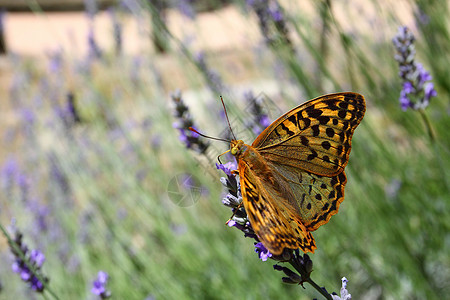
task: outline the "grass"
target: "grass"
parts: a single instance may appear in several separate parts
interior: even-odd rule
[[[347,171],[346,199],[335,217],[313,234],[319,247],[311,257],[314,263],[313,279],[329,291],[339,291],[342,276],[349,278],[348,289],[355,299],[441,299],[449,293],[450,261],[448,254],[450,222],[449,213],[449,105],[448,58],[448,8],[444,3],[440,9],[425,1],[411,2],[407,11],[411,20],[417,6],[428,15],[429,23],[413,25],[418,59],[432,75],[438,95],[425,110],[436,133],[436,141],[430,140],[420,114],[412,110],[402,111],[398,102],[401,85],[391,39],[404,18],[369,1],[376,24],[381,24],[375,33],[367,31],[369,20],[339,6],[329,9],[322,5],[282,3],[289,31],[288,39],[274,24],[268,28],[274,43],[265,45],[262,39],[248,39],[253,49],[238,57],[205,51],[205,67],[201,66],[193,50],[179,41],[162,22],[157,24],[172,46],[169,53],[162,55],[149,51],[138,57],[126,54],[116,55],[113,49],[104,49],[101,57],[74,57],[62,52],[60,68],[49,70],[45,65],[56,60],[54,56],[45,62],[15,56],[11,98],[19,124],[6,129],[4,142],[16,145],[3,162],[0,221],[5,228],[13,217],[29,248],[41,250],[47,256],[42,271],[50,280],[48,287],[60,299],[94,298],[89,289],[98,271],[105,270],[110,277],[107,287],[115,298],[144,299],[149,296],[158,299],[284,299],[321,297],[306,284],[306,289],[281,283],[281,273],[273,270],[271,261],[261,263],[253,249],[253,243],[239,232],[224,225],[231,212],[220,203],[223,192],[215,166],[215,157],[229,147],[213,140],[206,156],[184,148],[172,124],[175,120],[170,96],[171,78],[183,80],[191,89],[182,93],[199,130],[217,137],[226,127],[217,93],[223,93],[234,128],[249,144],[254,137],[244,126],[250,118],[242,90],[266,94],[265,101],[277,109],[273,118],[304,101],[329,92],[351,90],[363,94],[367,101],[367,112],[353,139],[353,148]],[[13,259],[3,235],[0,239],[1,286],[0,299],[39,297],[10,269]],[[169,182],[179,174],[192,174],[203,190],[195,205],[177,206],[168,195]],[[82,121],[74,124],[64,109],[69,91],[74,94],[76,106]],[[250,29],[257,29],[257,19],[250,9],[242,12]],[[161,63],[168,56],[177,73],[168,73]],[[235,82],[247,69],[252,78]],[[318,22],[329,24],[327,28],[316,26]],[[213,72],[221,77],[210,80]],[[254,85],[257,81],[271,84]],[[144,5],[141,10],[153,9]]]

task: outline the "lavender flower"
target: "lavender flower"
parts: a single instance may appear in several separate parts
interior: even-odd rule
[[[246,126],[251,129],[254,134],[258,135],[267,127],[271,124],[271,122],[268,116],[264,111],[261,102],[261,98],[253,96],[253,94],[251,91],[243,95],[249,104],[249,115],[253,116],[251,120],[246,122]]]
[[[247,5],[251,7],[254,11],[258,18],[260,30],[262,34],[265,39],[267,45],[275,46],[276,40],[280,41],[289,46],[292,47],[292,44],[288,36],[288,31],[284,16],[280,4],[275,0],[247,0]],[[273,33],[272,27],[276,30]],[[273,25],[271,28],[271,23]]]
[[[99,271],[96,279],[93,283],[93,286],[91,290],[92,293],[98,296],[102,299],[106,299],[111,297],[111,293],[110,291],[106,289],[106,287],[108,280],[109,275],[105,272],[103,271]]]
[[[22,233],[15,229],[14,238],[9,241],[10,251],[14,254],[15,258],[12,268],[13,272],[20,274],[22,280],[28,283],[31,289],[38,292],[42,292],[44,289],[44,285],[48,282],[48,278],[42,275],[41,268],[45,260],[44,254],[38,250],[34,249],[30,251],[26,244],[24,244],[22,240],[23,236]]]
[[[177,118],[177,122],[172,125],[179,130],[180,134],[180,140],[184,143],[187,148],[192,149],[200,153],[204,154],[208,148],[209,144],[202,141],[197,133],[190,131],[189,127],[195,128],[193,119],[191,117],[189,112],[189,108],[185,104],[181,97],[181,91],[177,91],[170,95],[175,104],[175,118]]]
[[[87,38],[88,42],[88,59],[90,60],[97,59],[101,58],[102,54],[102,52],[99,47],[95,38],[95,35],[93,26],[93,22],[91,20],[90,24]]]
[[[16,159],[12,157],[8,157],[5,162],[1,170],[1,180],[2,188],[6,191],[6,195],[10,195],[12,193],[13,185],[14,187],[14,182],[16,177],[19,172],[19,167]]]
[[[247,0],[247,5],[251,7],[254,11],[258,18],[259,26],[261,32],[266,41],[266,44],[270,44],[272,41],[271,37],[269,35],[269,15],[268,0]]]
[[[195,11],[192,5],[194,1],[195,0],[178,0],[176,3],[176,5],[178,9],[181,13],[187,17],[192,20],[194,20],[196,15],[195,16]]]
[[[272,257],[272,253],[262,244],[264,243],[259,242],[257,243],[255,243],[255,252],[258,253],[259,257],[262,261],[267,261],[268,258]]]
[[[424,68],[422,64],[415,62],[415,49],[414,44],[415,38],[411,31],[405,26],[399,28],[397,35],[392,40],[397,52],[394,59],[399,63],[399,75],[403,82],[403,87],[399,99],[402,110],[406,111],[409,107],[415,110],[421,110],[426,108],[429,104],[431,98],[437,96],[437,92],[435,91],[431,76]]]
[[[212,91],[217,94],[221,94],[224,91],[225,87],[219,74],[215,71],[209,68],[206,62],[204,52],[199,52],[195,57],[195,61],[197,66],[203,74],[211,91]]]
[[[112,24],[113,28],[113,32],[115,47],[116,54],[118,55],[122,54],[123,47],[122,30],[122,25],[119,23],[116,12],[114,8],[109,8],[108,11]]]
[[[342,286],[340,292],[341,296],[340,297],[334,293],[331,295],[333,300],[351,300],[351,293],[350,295],[346,288],[347,286],[348,281],[345,276],[344,278],[343,276],[342,281]]]
[[[50,73],[59,74],[62,72],[63,68],[64,59],[63,57],[63,53],[62,49],[58,49],[60,50],[53,51],[49,53],[48,52],[49,60],[49,64],[48,69]]]

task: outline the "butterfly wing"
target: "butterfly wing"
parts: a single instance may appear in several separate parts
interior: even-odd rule
[[[362,95],[355,93],[348,92],[322,96],[309,101],[291,110],[279,118],[263,131],[252,144],[267,161],[278,167],[282,166],[299,168],[314,174],[324,176],[335,176],[342,172],[347,164],[351,148],[351,140],[354,131],[361,121],[365,112],[365,101]]]
[[[314,231],[322,225],[327,223],[332,216],[338,212],[339,206],[344,199],[344,188],[347,181],[344,171],[335,176],[327,177],[318,175],[304,171],[299,172],[298,168],[286,166],[280,167],[267,163],[271,169],[276,181],[284,185],[284,190],[290,190],[289,197],[285,197],[290,201],[291,207],[295,207],[297,221],[302,223],[308,231]]]
[[[292,249],[301,249],[305,252],[313,252],[316,248],[315,242],[312,235],[298,219],[295,208],[291,206],[289,201],[283,201],[283,195],[270,184],[264,184],[262,180],[254,172],[242,158],[238,164],[243,202],[249,219],[256,234],[267,249],[274,255],[280,255],[285,248]]]

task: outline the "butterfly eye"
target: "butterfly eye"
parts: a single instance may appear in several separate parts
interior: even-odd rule
[[[238,150],[236,147],[234,147],[231,149],[231,153],[233,156],[237,154]]]

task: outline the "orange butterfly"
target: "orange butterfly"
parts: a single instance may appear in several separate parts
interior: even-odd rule
[[[250,147],[241,140],[231,140],[230,152],[237,158],[243,204],[253,229],[265,247],[274,255],[281,255],[285,249],[300,249],[305,252],[313,252],[317,248],[311,232],[328,222],[331,216],[337,213],[340,204],[344,199],[344,187],[347,181],[344,169],[348,162],[353,132],[362,120],[365,112],[365,101],[362,95],[350,92],[345,92],[322,96],[309,101],[284,114],[264,130],[256,139]]]

